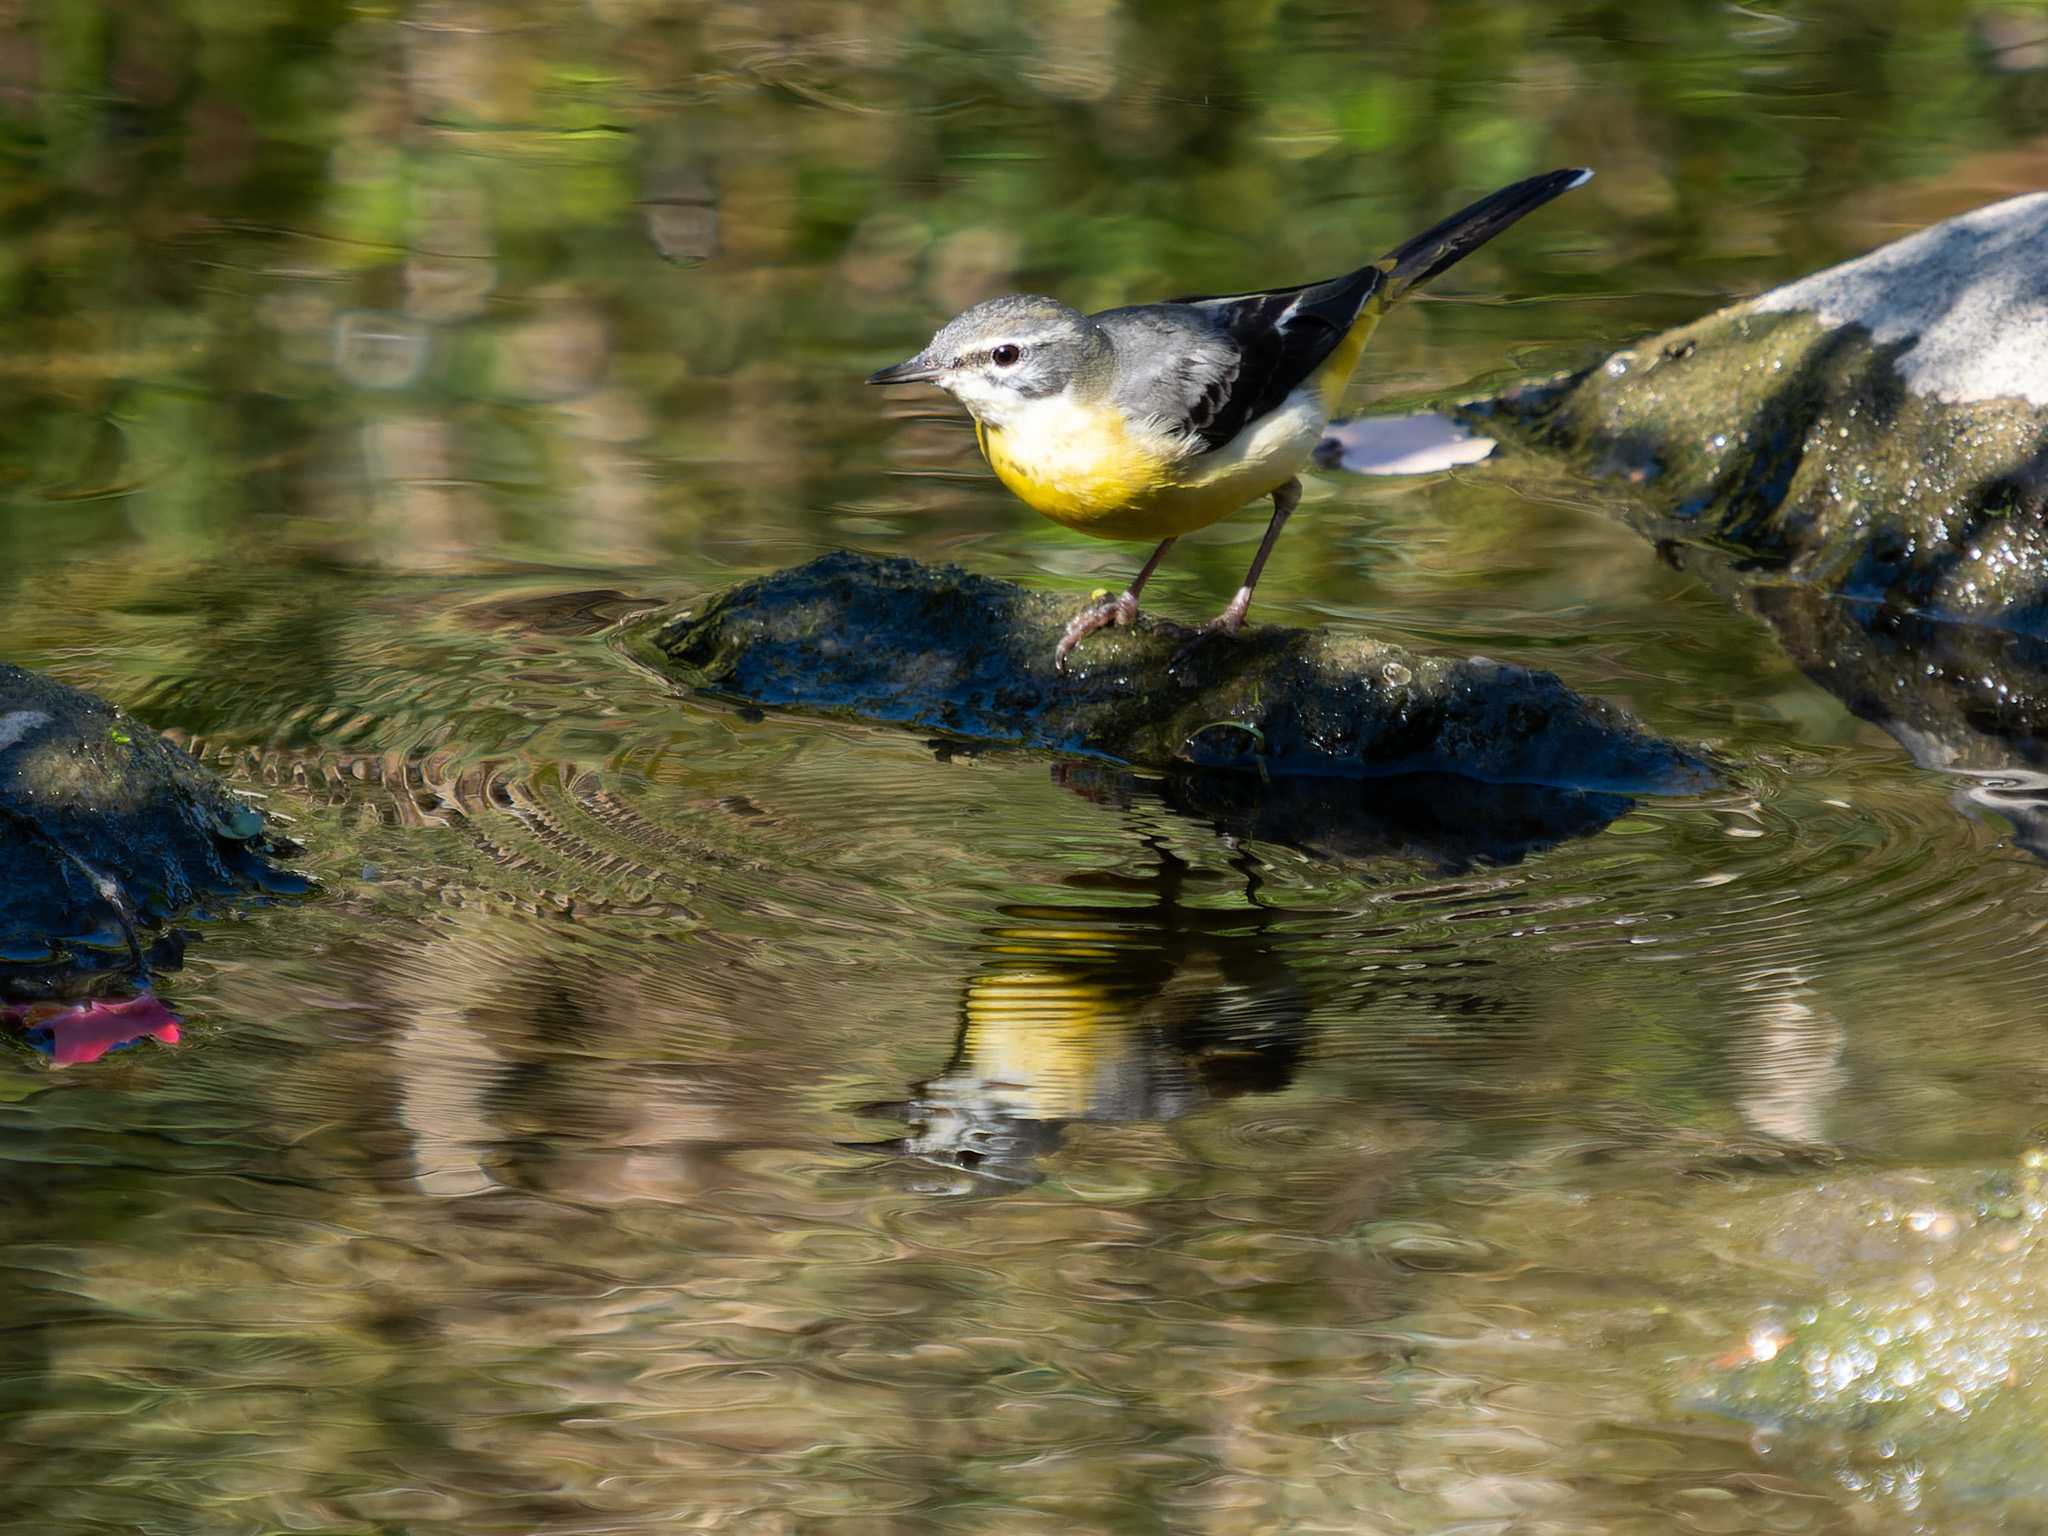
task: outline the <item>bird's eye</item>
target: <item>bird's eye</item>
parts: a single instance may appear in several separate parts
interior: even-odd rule
[[[998,367],[1009,367],[1017,361],[1020,355],[1020,348],[1016,344],[1004,343],[993,348],[990,354],[991,361]]]

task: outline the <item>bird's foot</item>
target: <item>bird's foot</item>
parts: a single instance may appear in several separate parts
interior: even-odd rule
[[[1217,617],[1195,629],[1188,640],[1178,648],[1168,663],[1168,673],[1176,672],[1215,636],[1235,637],[1245,625],[1244,608],[1234,602]]]
[[[1082,639],[1100,629],[1114,625],[1127,627],[1135,623],[1139,610],[1138,596],[1127,589],[1118,595],[1095,602],[1075,616],[1066,627],[1056,647],[1055,671],[1064,675],[1068,670],[1068,657]]]

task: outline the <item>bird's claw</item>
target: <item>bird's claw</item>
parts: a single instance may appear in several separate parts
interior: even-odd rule
[[[1081,639],[1100,629],[1114,625],[1127,627],[1135,623],[1139,608],[1137,596],[1128,590],[1113,597],[1092,603],[1068,623],[1056,647],[1054,664],[1056,672],[1063,675],[1068,672],[1068,658]]]
[[[1222,614],[1195,629],[1189,639],[1178,648],[1169,661],[1167,670],[1170,674],[1175,672],[1213,637],[1219,635],[1234,637],[1242,630],[1245,621],[1241,613],[1227,610]]]

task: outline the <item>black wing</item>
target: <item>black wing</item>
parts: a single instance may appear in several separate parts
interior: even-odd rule
[[[1246,294],[1188,298],[1097,315],[1118,347],[1121,396],[1127,406],[1212,450],[1232,441],[1246,425],[1280,406],[1331,355],[1369,301],[1384,307],[1445,270],[1534,210],[1590,179],[1590,170],[1567,168],[1523,180],[1472,203],[1395,249],[1381,261],[1322,283]]]
[[[1127,408],[1189,438],[1202,453],[1232,442],[1246,425],[1278,407],[1334,351],[1364,304],[1386,278],[1377,264],[1323,283],[1248,294],[1189,298],[1111,311],[1093,317],[1109,334],[1119,353],[1120,396]]]

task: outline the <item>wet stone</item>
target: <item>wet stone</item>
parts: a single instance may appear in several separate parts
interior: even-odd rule
[[[1779,1441],[1782,1456],[1821,1463],[1839,1483],[1879,1503],[2037,1519],[2048,1514],[2048,1466],[2038,1454],[2042,1424],[2048,1423],[2048,1294],[2040,1264],[2048,1216],[2043,1156],[2032,1152],[2010,1168],[1952,1170],[1929,1175],[1836,1174],[1805,1189],[1768,1196],[1735,1221],[1745,1248],[1782,1267],[1789,1283],[1779,1304],[1686,1389],[1687,1405],[1746,1421]]]
[[[133,972],[176,961],[180,941],[167,925],[203,913],[215,899],[303,890],[306,882],[270,862],[290,849],[266,831],[262,814],[230,793],[190,757],[130,716],[99,698],[15,666],[0,663],[0,992],[16,997],[65,990],[96,972]]]
[[[1528,388],[1467,411],[1468,419],[1549,450],[1596,477],[1641,489],[1629,515],[1654,536],[1713,546],[1745,561],[1751,572],[1917,613],[2039,634],[2048,628],[2048,272],[2048,193],[1981,208],[1842,265],[1645,341],[1568,380]]]
[[[1979,778],[2019,844],[2048,857],[2048,703],[2048,261],[2048,193],[1990,205],[1627,349],[1576,377],[1524,389],[1467,410],[1467,421],[1561,459],[1575,471],[1622,491],[1613,509],[1738,606],[1766,621],[1801,669],[1860,716],[1884,726],[1924,766]]]
[[[1688,792],[1711,784],[1714,772],[1699,753],[1651,735],[1621,710],[1573,692],[1552,674],[1504,664],[1414,655],[1359,636],[1261,626],[1209,642],[1176,669],[1170,664],[1190,632],[1147,615],[1131,630],[1105,631],[1083,642],[1067,677],[1052,670],[1054,647],[1078,600],[948,568],[841,553],[743,584],[688,613],[654,617],[637,631],[647,659],[688,685],[750,705],[811,710],[939,732],[955,738],[1085,755],[1153,769],[1200,768],[1258,780],[1355,780],[1405,774],[1448,774],[1469,781],[1619,794]]]

